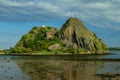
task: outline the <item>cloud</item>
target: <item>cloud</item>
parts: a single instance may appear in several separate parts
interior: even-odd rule
[[[83,21],[90,24],[91,25],[102,28],[107,29],[118,29],[119,27],[118,25],[113,27],[112,25],[116,24],[117,23],[115,22],[120,23],[120,13],[119,9],[120,1],[118,0],[0,0],[0,21],[35,21],[50,21],[57,18],[58,19],[64,18],[71,17],[71,16],[80,18]],[[112,22],[113,22],[113,24],[109,23]]]

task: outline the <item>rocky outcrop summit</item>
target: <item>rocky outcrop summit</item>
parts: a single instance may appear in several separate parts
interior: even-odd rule
[[[97,37],[96,34],[87,29],[82,22],[83,21],[78,20],[80,19],[74,18],[69,18],[63,25],[61,29],[61,40],[65,45],[66,48],[78,49],[77,53],[78,51],[78,53],[83,52],[85,52],[83,51],[90,53],[88,52],[93,53],[108,53],[108,49],[106,45],[104,44],[102,40]]]
[[[84,24],[79,19],[75,18],[69,18],[62,27],[60,31],[59,29],[53,27],[47,26],[45,26],[35,27],[26,34],[22,36],[22,37],[19,42],[14,46],[16,47],[11,48],[10,51],[12,53],[26,53],[39,51],[52,51],[62,53],[66,53],[83,54],[92,54],[90,53],[99,54],[107,53],[109,52],[107,47],[103,42],[102,40],[97,37],[95,33],[92,32],[84,26]]]

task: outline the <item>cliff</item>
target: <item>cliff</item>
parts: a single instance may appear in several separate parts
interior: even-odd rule
[[[82,22],[83,21],[78,20],[80,19],[74,18],[69,18],[63,25],[61,29],[61,39],[63,43],[64,43],[66,48],[76,49],[78,50],[77,53],[83,52],[92,53],[108,53],[108,49],[106,45],[104,44],[102,40],[97,37],[95,33],[91,32],[90,30],[86,28]]]

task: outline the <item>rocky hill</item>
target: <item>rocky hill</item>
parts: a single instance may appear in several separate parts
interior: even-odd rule
[[[108,48],[107,47],[103,42],[103,41],[96,36],[96,34],[87,29],[82,22],[83,21],[78,20],[80,19],[74,18],[69,18],[62,27],[61,30],[61,41],[65,44],[66,48],[77,49],[78,51],[77,50],[78,54],[80,52],[85,52],[90,53],[88,52],[93,53],[104,53],[108,52]]]
[[[92,54],[90,53],[99,54],[107,53],[109,52],[107,47],[103,42],[103,41],[96,36],[95,33],[92,32],[84,26],[84,25],[79,19],[75,18],[69,18],[62,27],[61,30],[60,30],[56,28],[47,26],[35,27],[30,31],[27,34],[23,35],[19,42],[14,47],[10,49],[10,53],[30,53],[37,51],[41,52],[42,51],[47,51],[48,53],[52,51],[54,51],[56,53],[66,53],[83,54]]]

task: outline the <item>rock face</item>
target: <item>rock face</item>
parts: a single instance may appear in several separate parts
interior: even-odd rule
[[[54,39],[54,37],[57,31],[54,29],[51,30],[47,32],[46,33],[46,38],[49,39]]]
[[[103,42],[103,41],[96,36],[95,33],[94,33],[87,29],[84,25],[79,19],[75,18],[69,18],[63,25],[61,29],[61,40],[64,44],[66,48],[68,48],[77,49],[79,54],[81,52],[82,52],[86,51],[84,52],[93,53],[108,53],[108,49],[107,47]]]

